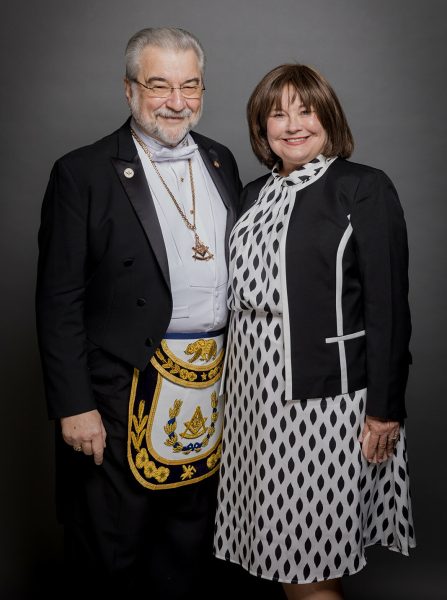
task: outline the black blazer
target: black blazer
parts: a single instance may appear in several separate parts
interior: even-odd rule
[[[88,369],[87,350],[92,344],[140,369],[144,369],[167,329],[171,318],[172,308],[168,261],[161,230],[142,166],[127,122],[120,129],[93,144],[76,150],[59,159],[54,165],[44,199],[39,234],[39,251],[37,290],[37,325],[49,414],[53,418],[81,413],[96,408]],[[234,224],[241,185],[234,157],[226,147],[199,134],[192,133],[201,155],[227,209],[226,238]],[[125,177],[124,170],[133,169],[133,177]]]
[[[408,300],[408,252],[406,228],[402,209],[394,186],[382,171],[338,158],[320,179],[297,193],[286,237],[286,284],[289,319],[285,319],[286,399],[299,399],[327,397],[367,387],[367,415],[399,420],[406,416],[404,401],[410,355],[408,347],[411,331],[411,324]],[[256,200],[269,174],[245,186],[242,198],[243,210],[248,209]]]

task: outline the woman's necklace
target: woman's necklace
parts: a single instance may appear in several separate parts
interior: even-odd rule
[[[147,146],[140,138],[132,128],[131,131],[132,135],[140,145],[147,156],[151,164],[168,194],[174,204],[187,228],[193,232],[195,240],[195,245],[191,248],[194,252],[192,256],[194,260],[207,261],[214,258],[214,254],[210,252],[209,247],[204,244],[200,239],[196,230],[196,217],[195,194],[195,190],[192,169],[191,159],[187,159],[189,171],[192,199],[192,208],[191,213],[193,217],[192,224],[189,220],[160,173],[156,164],[152,159],[150,152]]]

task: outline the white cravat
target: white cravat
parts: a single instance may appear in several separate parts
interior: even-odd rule
[[[190,158],[192,158],[198,148],[197,144],[194,143],[191,136],[187,135],[177,146],[173,147],[164,146],[154,139],[146,135],[140,130],[138,134],[140,137],[146,144],[150,152],[152,160],[156,162],[175,161],[184,160]],[[133,125],[135,132],[138,128]]]

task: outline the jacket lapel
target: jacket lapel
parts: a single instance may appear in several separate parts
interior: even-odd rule
[[[157,260],[166,283],[170,289],[169,265],[165,246],[161,229],[155,207],[141,162],[130,132],[130,119],[117,131],[118,139],[118,147],[117,156],[111,159],[115,170],[141,224]],[[226,257],[228,262],[228,238],[236,218],[234,206],[224,179],[222,169],[222,162],[217,152],[212,146],[208,146],[202,143],[202,139],[196,139],[201,156],[208,171],[227,209],[226,244]]]
[[[228,265],[228,252],[229,236],[236,220],[236,216],[234,204],[231,199],[223,174],[222,165],[222,160],[219,156],[217,151],[213,147],[202,144],[201,136],[197,136],[191,131],[192,137],[198,145],[199,151],[206,167],[218,191],[221,198],[227,209],[227,217],[225,239],[225,254]]]
[[[230,195],[223,176],[222,169],[222,160],[212,145],[207,146],[202,142],[203,138],[202,136],[198,136],[192,131],[191,135],[198,146],[200,154],[211,177],[226,207],[229,209],[233,209],[233,203],[231,200]]]
[[[131,135],[129,121],[118,131],[118,156],[111,159],[117,174],[141,224],[158,262],[166,283],[170,289],[170,281],[168,260],[162,233],[156,211],[144,171]]]
[[[232,204],[229,197],[229,193],[220,172],[221,164],[217,152],[212,148],[206,148],[198,143],[199,151],[207,169],[226,207],[231,208]]]

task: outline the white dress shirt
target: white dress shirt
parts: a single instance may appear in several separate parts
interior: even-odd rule
[[[196,231],[201,240],[215,257],[209,261],[194,260],[192,248],[195,244],[194,232],[188,229],[174,203],[167,192],[144,150],[138,142],[134,140],[149,186],[160,224],[167,254],[173,303],[173,312],[168,332],[205,332],[217,330],[225,326],[227,319],[226,287],[228,278],[225,251],[226,209],[202,159],[198,150],[193,153],[191,160],[195,192]],[[192,195],[188,163],[187,159],[156,162],[158,170],[188,219],[192,224]],[[144,134],[132,119],[132,127],[148,148],[156,150],[161,144]],[[195,144],[189,133],[185,141],[190,144]]]

